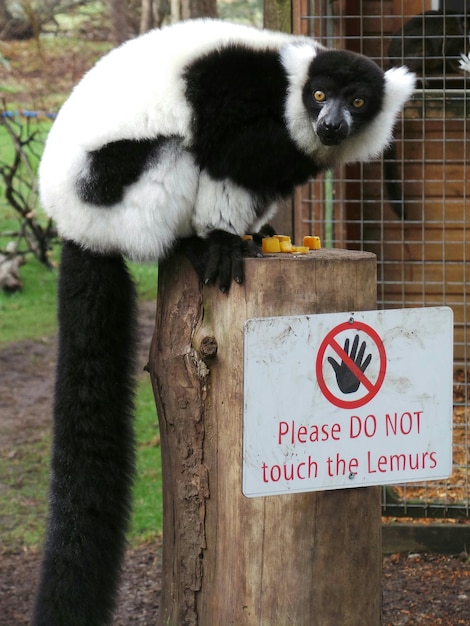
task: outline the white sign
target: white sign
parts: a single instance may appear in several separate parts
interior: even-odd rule
[[[243,492],[247,497],[398,483],[447,478],[452,472],[453,313],[449,307],[436,307],[305,316],[250,319],[245,324],[244,435],[243,450]]]

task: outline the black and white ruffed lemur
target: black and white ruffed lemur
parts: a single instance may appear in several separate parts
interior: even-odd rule
[[[243,233],[258,232],[274,213],[278,201],[290,195],[295,186],[335,165],[377,157],[390,140],[394,121],[414,87],[414,75],[401,67],[384,72],[368,58],[351,52],[326,49],[315,40],[213,20],[193,20],[155,30],[122,45],[104,57],[84,76],[60,111],[48,137],[40,167],[40,196],[45,210],[55,220],[63,242],[59,287],[59,348],[54,414],[54,431],[48,526],[40,581],[33,618],[33,626],[102,626],[111,622],[128,521],[133,471],[132,411],[135,295],[124,257],[140,261],[159,261],[179,246],[189,255],[202,280],[228,291],[232,281],[243,282],[243,256],[259,254],[253,244],[241,240]]]

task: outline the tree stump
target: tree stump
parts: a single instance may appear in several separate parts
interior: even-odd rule
[[[376,308],[376,262],[373,254],[340,250],[323,250],[303,256],[277,255],[245,261],[245,284],[233,286],[227,296],[216,288],[203,286],[184,257],[176,255],[160,266],[156,325],[151,351],[150,365],[160,425],[163,479],[163,574],[159,624],[168,626],[291,625],[304,626],[351,626],[378,625],[381,621],[381,546],[380,487],[364,488],[253,498],[242,495],[242,453],[244,321],[248,318],[368,310]]]

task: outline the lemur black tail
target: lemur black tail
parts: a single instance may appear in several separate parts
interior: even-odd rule
[[[384,152],[383,156],[384,170],[384,178],[388,199],[392,209],[398,218],[407,220],[407,208],[403,193],[402,176],[399,170],[396,146],[394,141]]]
[[[83,250],[67,240],[63,247],[59,286],[59,348],[54,413],[54,427],[50,495],[50,509],[40,584],[33,617],[33,626],[102,626],[110,623],[124,550],[130,509],[130,498],[134,468],[134,448],[132,422],[135,321],[135,290],[124,261],[120,256],[106,257]]]

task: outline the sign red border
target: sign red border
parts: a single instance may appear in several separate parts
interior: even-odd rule
[[[386,372],[386,353],[382,340],[375,330],[370,326],[362,322],[352,321],[354,322],[347,321],[335,327],[326,335],[321,344],[317,354],[316,365],[316,375],[319,386],[322,393],[328,401],[339,408],[348,409],[354,409],[363,406],[372,400],[376,395],[382,386]],[[350,369],[367,389],[367,393],[362,397],[358,399],[348,401],[336,396],[327,386],[323,374],[323,363],[325,353],[328,347],[332,347],[341,359],[347,364]],[[375,343],[379,353],[380,360],[379,373],[376,381],[373,384],[348,355],[335,339],[336,335],[346,330],[357,330],[366,333]]]

